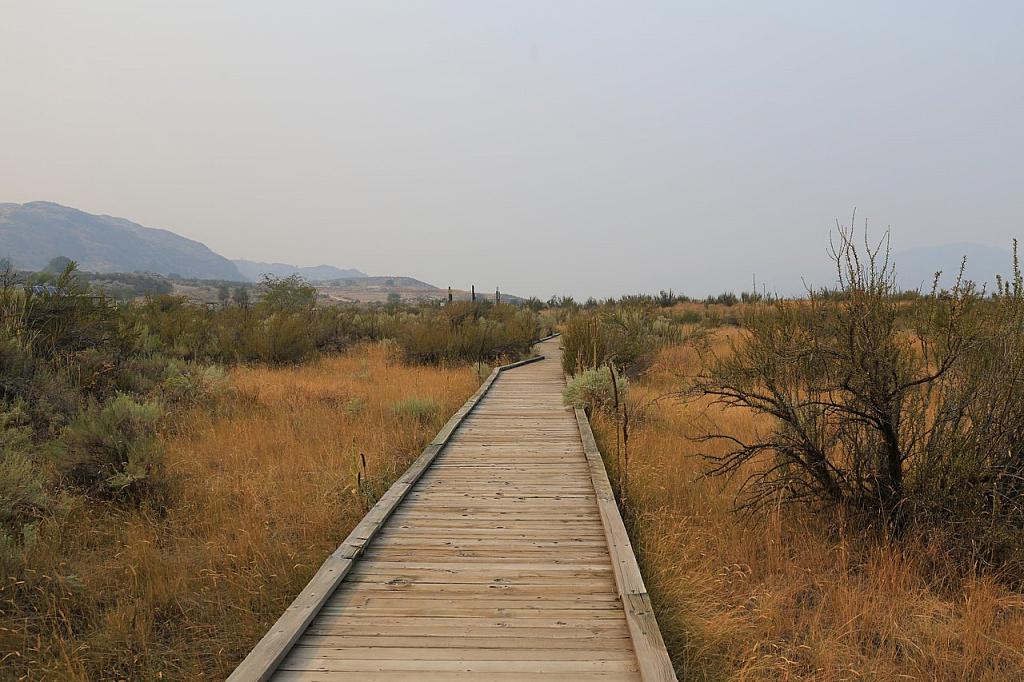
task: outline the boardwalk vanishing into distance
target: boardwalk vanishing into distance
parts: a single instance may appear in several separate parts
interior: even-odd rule
[[[657,681],[675,679],[585,414],[562,407],[563,378],[557,337],[536,345],[543,358],[495,371],[410,468],[368,514],[230,678],[234,680],[321,681],[562,680]]]

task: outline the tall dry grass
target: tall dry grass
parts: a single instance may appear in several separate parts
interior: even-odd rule
[[[897,545],[853,529],[832,531],[812,515],[777,508],[751,517],[732,512],[736,482],[702,478],[701,446],[687,439],[715,420],[723,432],[742,435],[763,426],[751,414],[715,410],[699,399],[687,402],[661,397],[679,387],[679,374],[694,373],[700,360],[692,348],[666,348],[640,382],[634,383],[632,403],[645,406],[630,435],[629,497],[633,513],[632,534],[661,627],[683,680],[1024,680],[1024,595],[999,584],[992,576],[951,565],[935,546],[912,538]],[[614,468],[615,426],[600,415],[594,425],[610,466]],[[724,328],[709,339],[718,352],[726,351],[740,330]]]
[[[0,594],[0,678],[75,680],[124,679],[221,679],[239,662],[365,512],[367,506],[408,464],[480,382],[471,368],[447,369],[406,366],[388,345],[372,345],[295,369],[239,368],[229,375],[230,390],[210,408],[196,407],[167,437],[170,479],[176,482],[167,508],[131,511],[80,501],[46,525],[31,550],[28,575],[9,577]],[[408,415],[393,407],[411,399],[438,405],[436,411]]]

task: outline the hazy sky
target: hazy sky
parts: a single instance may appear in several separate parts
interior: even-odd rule
[[[0,201],[48,200],[174,230],[231,257],[357,267],[373,274],[406,274],[437,284],[531,294],[605,295],[670,288],[699,294],[747,286],[753,274],[776,290],[793,288],[800,274],[821,272],[825,241],[835,218],[847,219],[854,205],[878,230],[891,223],[896,248],[970,240],[1002,246],[1024,229],[1024,2],[554,2],[416,2],[105,0],[0,0]]]

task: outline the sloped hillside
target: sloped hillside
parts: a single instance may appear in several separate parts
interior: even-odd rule
[[[41,269],[55,256],[65,256],[79,262],[81,270],[96,272],[149,272],[167,275],[175,274],[190,278],[242,281],[246,279],[231,261],[219,255],[200,242],[188,239],[167,230],[148,228],[124,219],[92,214],[50,202],[31,202],[26,204],[0,203],[0,257],[11,259],[16,267],[27,269]]]
[[[310,281],[323,281],[366,277],[365,273],[356,269],[344,269],[329,265],[324,265],[305,267],[281,263],[271,263],[237,259],[232,261],[244,276],[253,281],[259,281],[265,273],[281,277],[286,277],[292,275],[298,275]]]

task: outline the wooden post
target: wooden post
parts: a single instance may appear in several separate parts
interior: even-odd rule
[[[475,285],[471,285],[471,300],[474,301],[476,300],[475,291]]]
[[[500,303],[500,289],[496,287],[495,298],[495,303]]]
[[[450,304],[453,300],[453,295],[451,286],[449,286],[448,289],[448,301]]]

